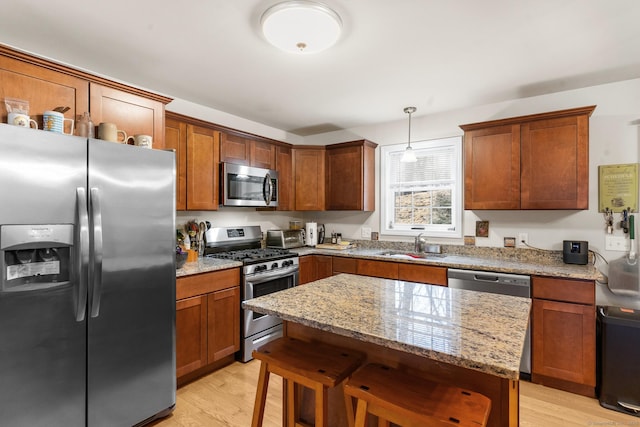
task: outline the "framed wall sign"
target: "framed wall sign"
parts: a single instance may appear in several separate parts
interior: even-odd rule
[[[615,213],[621,212],[625,209],[630,208],[632,212],[638,212],[638,163],[630,164],[604,165],[598,166],[599,174],[599,212],[604,212],[608,209]]]

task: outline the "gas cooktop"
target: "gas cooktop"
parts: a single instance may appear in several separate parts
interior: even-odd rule
[[[243,262],[245,264],[250,264],[260,262],[289,258],[296,255],[292,252],[286,249],[268,248],[256,248],[254,249],[249,249],[225,251],[207,254],[206,257],[231,260]]]

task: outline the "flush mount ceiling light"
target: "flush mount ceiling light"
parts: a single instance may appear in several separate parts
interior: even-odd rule
[[[286,52],[307,54],[319,52],[332,46],[339,38],[342,27],[342,22],[338,14],[324,4],[313,1],[298,0],[300,1],[286,1],[276,4],[265,11],[261,19],[263,34],[270,43]]]
[[[416,162],[417,159],[411,147],[411,114],[416,111],[416,107],[406,107],[403,111],[409,115],[408,138],[408,143],[404,153],[400,161],[405,163]]]

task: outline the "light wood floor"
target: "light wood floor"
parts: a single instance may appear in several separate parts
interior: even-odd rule
[[[183,387],[178,390],[176,408],[172,415],[154,424],[154,427],[245,427],[250,426],[255,395],[255,389],[259,371],[259,362],[253,361],[246,364],[236,362]],[[605,409],[600,406],[597,400],[522,381],[520,397],[520,426],[525,427],[619,426],[640,426],[640,418]],[[264,427],[281,427],[281,395],[282,385],[279,376],[271,375]]]

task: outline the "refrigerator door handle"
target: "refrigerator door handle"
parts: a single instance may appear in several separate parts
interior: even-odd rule
[[[76,312],[76,321],[80,322],[84,321],[86,313],[88,280],[89,250],[89,223],[87,207],[87,200],[85,188],[79,186],[76,190],[77,230],[77,238],[75,254],[76,254],[76,272],[78,284],[78,292]]]
[[[91,210],[93,241],[92,249],[93,253],[90,274],[92,284],[91,301],[91,317],[95,318],[99,316],[102,282],[103,243],[102,232],[102,218],[100,200],[100,193],[98,188],[91,188],[90,193]]]

